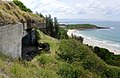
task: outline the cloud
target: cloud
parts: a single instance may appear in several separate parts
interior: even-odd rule
[[[97,18],[97,15],[99,19],[99,15],[101,17],[103,17],[111,15],[119,15],[120,13],[120,1],[118,0],[19,0],[21,1],[28,7],[34,11],[35,12],[37,11],[43,13],[44,15],[48,14],[52,14],[50,15],[55,16],[60,18],[64,17],[65,18],[80,18],[84,16],[86,16],[86,19],[89,15],[89,17],[96,18]]]

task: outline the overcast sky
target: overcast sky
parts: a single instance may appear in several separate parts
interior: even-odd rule
[[[60,18],[77,19],[90,19],[107,20],[116,20],[120,21],[120,0],[19,0],[21,1],[29,8],[34,12],[38,11],[39,12],[43,14],[43,15],[50,14],[54,17],[56,17],[60,19]]]

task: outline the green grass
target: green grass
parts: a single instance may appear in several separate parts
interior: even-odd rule
[[[48,36],[44,34],[39,30],[37,28],[36,33],[37,31],[38,41],[41,42],[46,42],[50,44],[51,48],[51,52],[50,54],[46,54],[44,53],[37,56],[31,61],[26,61],[14,59],[12,59],[2,54],[0,56],[0,72],[11,78],[103,78],[107,75],[108,77],[105,78],[108,78],[119,78],[120,76],[119,77],[120,72],[120,68],[118,67],[110,66],[108,65],[103,61],[86,46],[77,42],[78,41],[70,40],[66,40],[58,41],[58,40]],[[68,62],[60,58],[56,53],[61,51],[59,49],[60,44],[63,47],[62,51],[66,50],[65,52],[69,54],[69,52],[75,52],[73,55],[75,59],[79,59],[80,57],[80,60],[76,60],[71,63]],[[0,75],[0,77],[4,77],[2,76]],[[81,55],[78,57],[76,56]]]
[[[43,34],[43,32],[42,32],[38,29],[36,29],[36,34],[38,37],[38,42],[40,43],[44,43],[45,42],[50,44],[51,52],[51,54],[55,55],[55,53],[57,50],[59,46],[58,47],[59,41],[58,40],[47,35]]]

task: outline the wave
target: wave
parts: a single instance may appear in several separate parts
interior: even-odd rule
[[[72,32],[73,35],[80,36],[84,37],[83,43],[86,44],[88,44],[92,46],[99,46],[99,47],[108,49],[109,51],[114,53],[115,54],[120,54],[120,43],[117,43],[113,41],[107,40],[102,39],[94,36],[90,36],[89,34],[85,34],[77,30],[74,30],[74,32],[72,31],[73,32],[69,31],[71,32],[67,31],[70,32],[67,34],[71,34]]]
[[[116,29],[114,27],[110,27],[110,29]]]
[[[99,40],[91,39],[94,41],[98,43],[99,45],[99,43],[107,46],[113,47],[120,48],[120,45],[111,41],[105,40]]]
[[[77,36],[81,36],[85,38],[83,39],[86,39],[92,42],[96,45],[97,43],[97,45],[101,44],[106,46],[119,48],[120,50],[120,44],[118,44],[112,41],[99,39],[94,37],[87,36],[78,32],[74,32],[73,34]]]

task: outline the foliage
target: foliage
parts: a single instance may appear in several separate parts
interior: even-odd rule
[[[51,63],[53,61],[52,57],[42,54],[43,55],[39,55],[41,56],[37,58],[38,63],[43,65]]]
[[[86,28],[89,29],[93,28],[97,28],[97,26],[96,25],[88,24],[69,24],[69,26],[68,24],[66,28],[69,29],[73,29],[84,28],[82,29]]]
[[[37,40],[37,41],[41,39],[41,36],[39,32],[37,31],[40,29],[36,29],[35,32],[35,37]]]
[[[107,78],[119,78],[120,76],[120,68],[116,67],[108,66],[108,68],[105,72]]]
[[[29,13],[30,12],[25,12],[23,11],[14,4],[14,2],[8,1],[1,1],[0,6],[0,23],[1,21],[0,26],[2,26],[10,24],[16,24],[20,22],[21,23],[28,23],[28,24],[34,21],[38,21],[36,22],[39,23],[37,22],[42,23],[44,22],[44,19],[35,14]]]
[[[85,46],[81,43],[75,40],[69,39],[71,40],[63,40],[60,42],[59,51],[58,53],[57,53],[60,58],[70,63],[74,62],[75,61],[84,62],[82,63],[83,65],[86,69],[90,69],[91,71],[100,72],[98,73],[103,73],[103,70],[104,72],[106,68],[106,64],[102,61],[100,61],[100,59],[93,53],[92,52],[87,46]]]
[[[45,18],[40,12],[39,14],[36,10],[36,15],[41,16],[39,17]]]
[[[94,46],[93,52],[95,53],[108,64],[116,66],[120,66],[120,55],[115,55],[108,50],[104,48],[101,48],[96,46],[95,48]]]
[[[103,61],[99,58],[93,53],[92,52],[88,47],[82,44],[75,40],[71,40],[72,39],[68,40],[63,40],[60,42],[59,51],[57,54],[58,54],[59,58],[61,58],[63,60],[67,61],[68,63],[72,63],[76,61],[76,62],[80,62],[84,68],[89,70],[98,74],[103,78],[119,78],[120,76],[120,69],[119,67],[115,67],[106,65],[104,61]],[[108,50],[104,49],[103,51],[103,48],[100,50],[104,52]],[[107,55],[106,58],[109,58],[109,55]],[[97,52],[97,49],[96,50]]]
[[[23,11],[32,13],[32,11],[24,5],[21,1],[17,0],[13,0],[14,3]]]
[[[54,37],[54,32],[53,19],[52,20],[51,15],[47,16],[46,17],[46,34],[50,35],[50,36]]]
[[[39,30],[37,29],[36,28],[37,36],[40,36],[40,38],[38,38],[38,42],[46,42],[50,44],[51,48],[51,53],[49,54],[42,54],[35,57],[32,61],[14,60],[6,57],[1,54],[0,57],[0,71],[6,75],[11,78],[119,78],[120,76],[120,68],[118,67],[109,66],[105,63],[98,57],[86,46],[81,43],[78,42],[78,41],[71,39],[67,40],[69,39],[58,41],[58,40],[44,34]],[[55,54],[56,52],[59,53],[65,52],[66,54],[59,56],[59,57]],[[73,59],[66,60],[62,57],[67,56],[68,58],[72,58]],[[69,61],[69,60],[73,60],[74,61]],[[70,56],[70,57],[68,56],[69,54]],[[59,46],[59,51],[58,49]],[[61,46],[61,50],[60,48]],[[72,54],[70,54],[71,52]],[[71,55],[73,54],[73,56]]]
[[[38,39],[37,38],[38,43],[46,43],[50,44],[50,51],[53,51],[50,53],[55,54],[56,49],[57,51],[58,45],[58,40],[54,38],[47,35],[46,35],[38,29],[36,29],[36,31],[37,35],[36,35]]]
[[[78,36],[71,34],[71,38],[76,40],[82,43],[83,43],[84,38],[82,36]]]
[[[59,34],[59,29],[60,29],[58,21],[56,17],[54,17],[54,30],[55,38],[58,38],[59,37],[58,32]]]
[[[61,77],[62,78],[80,78],[81,73],[79,68],[75,67],[74,67],[71,65],[67,63],[63,63],[59,65],[58,72],[57,72]]]
[[[67,30],[63,29],[64,28],[59,27],[59,25],[58,21],[56,17],[54,19],[54,23],[53,20],[51,17],[51,15],[47,16],[46,17],[46,32],[45,33],[50,36],[58,39],[67,39],[68,38],[67,34]]]
[[[79,46],[78,42],[77,44],[75,40],[62,40],[59,45],[59,52],[57,53],[60,58],[65,60],[66,61],[67,61],[71,63],[75,61],[76,60],[81,60],[80,57],[82,52],[80,51],[80,47],[77,46]]]
[[[64,29],[60,27],[59,30],[58,35],[58,39],[68,39],[67,30]]]

